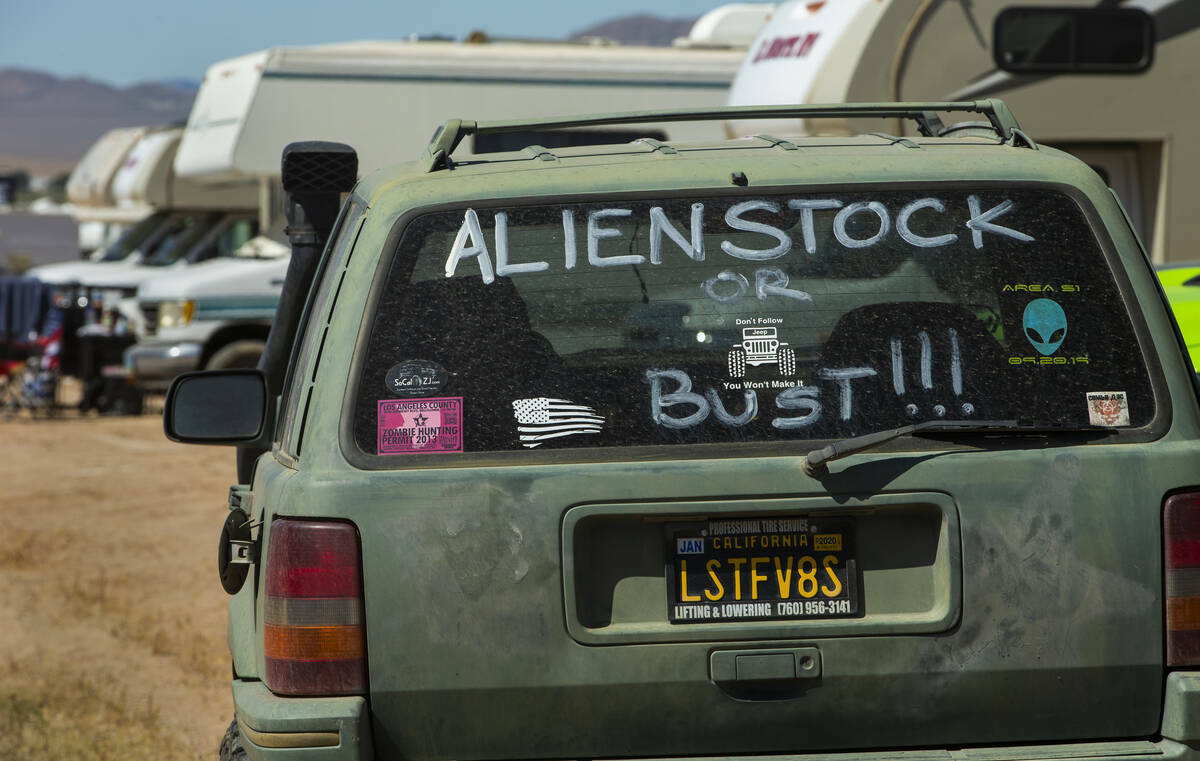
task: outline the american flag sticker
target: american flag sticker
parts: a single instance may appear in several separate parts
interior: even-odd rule
[[[512,402],[520,441],[527,448],[537,447],[544,441],[567,436],[599,433],[605,421],[592,407],[577,404],[569,400],[541,397],[516,400]]]

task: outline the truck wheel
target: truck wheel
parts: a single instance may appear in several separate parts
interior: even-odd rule
[[[255,368],[265,348],[265,342],[257,339],[245,339],[232,342],[224,346],[213,354],[204,368],[209,370],[232,369],[251,369]]]
[[[777,352],[778,367],[781,375],[788,377],[794,376],[796,371],[796,358],[794,349],[790,348],[780,348]]]
[[[728,353],[728,367],[730,376],[734,378],[740,378],[745,375],[746,367],[746,351],[740,348],[735,348]]]
[[[219,748],[219,757],[220,761],[248,761],[247,755],[241,741],[240,732],[236,719],[231,723],[221,741]]]

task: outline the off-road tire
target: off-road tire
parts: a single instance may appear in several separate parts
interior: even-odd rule
[[[728,353],[728,368],[730,377],[735,378],[740,378],[744,377],[746,370],[746,351],[740,348],[735,348]]]
[[[265,342],[257,339],[244,339],[231,342],[215,352],[209,359],[204,368],[209,370],[242,369],[252,369],[256,367],[265,347]]]
[[[219,761],[248,761],[248,757],[242,743],[238,724],[235,718],[226,731],[219,746]]]
[[[791,348],[781,348],[777,350],[777,363],[780,374],[785,377],[791,377],[795,375],[796,371],[796,359],[795,350]]]

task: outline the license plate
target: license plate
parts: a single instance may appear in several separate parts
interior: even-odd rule
[[[669,525],[667,532],[668,619],[673,624],[709,623],[736,620],[799,620],[858,616],[860,603],[857,578],[853,519],[808,517],[738,518]]]

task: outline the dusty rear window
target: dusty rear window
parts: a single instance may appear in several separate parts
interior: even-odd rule
[[[1015,419],[1026,425],[1142,426],[1154,416],[1152,391],[1128,315],[1095,236],[1076,203],[1055,191],[983,190],[755,195],[530,206],[480,206],[426,214],[409,221],[380,294],[358,383],[354,428],[357,445],[368,454],[421,456],[511,450],[835,439],[925,420]]]

